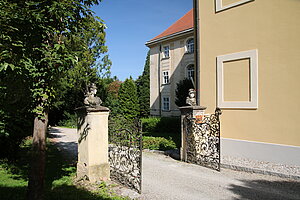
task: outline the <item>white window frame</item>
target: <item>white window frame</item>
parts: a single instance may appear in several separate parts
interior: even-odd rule
[[[162,111],[170,111],[170,97],[168,96],[163,96],[162,99]],[[165,100],[167,99],[168,99],[166,103]],[[164,106],[167,105],[167,108]]]
[[[186,78],[190,78],[189,73],[190,72],[189,67],[192,66],[193,66],[193,70],[194,76],[192,77],[194,82],[195,80],[195,65],[193,64],[189,64],[188,66],[187,64],[186,71]]]
[[[162,84],[169,84],[170,82],[170,70],[163,70],[162,73]]]
[[[195,49],[195,42],[194,44],[195,41],[193,37],[191,37],[187,39],[185,43],[185,52],[188,53],[194,53]],[[189,42],[192,38],[193,40],[193,51],[190,51],[189,45],[188,44],[188,40]]]
[[[163,48],[163,53],[162,51],[163,55],[163,58],[170,58],[170,45],[164,45]],[[166,46],[168,49],[168,54],[166,57]]]
[[[217,56],[217,106],[220,108],[246,109],[257,109],[258,107],[258,50],[257,49],[235,53],[225,55]],[[224,101],[224,69],[223,64],[224,62],[240,60],[242,59],[250,59],[250,73],[249,71],[250,79],[250,101]]]
[[[223,0],[215,0],[215,8],[216,10],[214,11],[218,12],[234,7],[250,2],[255,0],[240,0],[234,3],[224,6],[223,5]]]

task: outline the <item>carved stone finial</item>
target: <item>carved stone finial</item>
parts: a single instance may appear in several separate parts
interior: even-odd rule
[[[186,99],[186,104],[191,105],[189,106],[194,106],[198,105],[196,103],[196,93],[195,89],[189,89],[189,93],[187,98]]]
[[[89,85],[88,91],[84,100],[84,104],[86,107],[95,108],[100,107],[100,106],[102,102],[102,101],[99,97],[95,96],[97,92],[97,88],[95,84],[93,83]]]

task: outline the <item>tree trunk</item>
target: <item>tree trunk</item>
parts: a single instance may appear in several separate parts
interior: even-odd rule
[[[29,178],[27,195],[27,199],[30,200],[40,200],[44,199],[44,191],[43,193],[44,188],[45,166],[46,160],[45,155],[46,157],[46,135],[48,120],[48,113],[45,113],[45,119],[41,119],[37,117],[34,120],[33,140],[31,158],[31,162],[29,174]]]

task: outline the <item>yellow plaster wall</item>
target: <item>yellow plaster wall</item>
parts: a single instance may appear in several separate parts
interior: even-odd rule
[[[208,107],[208,112],[212,112],[216,106],[216,56],[254,49],[258,49],[258,110],[253,110],[231,109],[223,110],[223,114],[221,117],[221,133],[223,137],[229,138],[280,144],[300,146],[300,0],[257,0],[239,6],[215,13],[215,1],[211,0],[207,1],[199,1],[200,22],[199,20],[200,32],[200,104]]]
[[[250,83],[249,70],[250,66],[249,63],[249,59],[241,59],[243,60],[232,61],[223,63],[224,75],[224,100],[227,101],[250,101]]]

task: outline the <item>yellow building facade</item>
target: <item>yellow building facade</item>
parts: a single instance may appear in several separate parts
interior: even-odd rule
[[[256,159],[282,163],[300,165],[300,39],[300,1],[296,0],[215,0],[203,1],[198,0],[197,4],[198,24],[198,42],[199,52],[198,56],[199,68],[198,72],[199,82],[198,88],[200,105],[207,107],[207,112],[212,112],[216,107],[220,107],[223,113],[221,117],[221,133],[222,141],[221,150],[223,155],[241,156]]]

